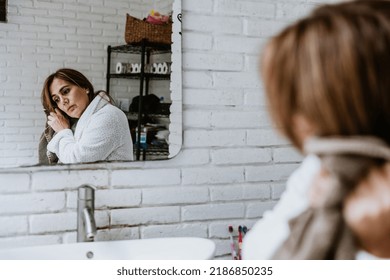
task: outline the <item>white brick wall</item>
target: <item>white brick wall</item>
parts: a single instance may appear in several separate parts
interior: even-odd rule
[[[257,71],[257,57],[265,40],[297,17],[308,12],[315,5],[326,1],[314,0],[264,0],[260,1],[238,0],[183,0],[183,104],[184,144],[180,154],[168,161],[53,167],[16,168],[0,171],[0,248],[69,242],[75,242],[75,215],[77,204],[77,187],[82,184],[91,184],[97,187],[96,197],[98,240],[146,238],[166,236],[198,236],[213,239],[217,245],[217,258],[229,258],[228,225],[245,225],[249,228],[268,210],[274,206],[284,189],[286,179],[302,159],[273,128],[268,116]],[[0,39],[9,33],[6,46],[0,46],[0,67],[7,67],[11,74],[7,76],[0,72],[1,90],[0,125],[12,139],[23,138],[27,147],[37,140],[29,138],[28,128],[41,125],[40,106],[37,101],[43,77],[59,66],[74,66],[81,62],[98,89],[104,85],[104,72],[100,65],[105,61],[92,57],[100,56],[104,40],[110,41],[114,25],[123,23],[123,14],[115,18],[103,16],[108,1],[92,1],[98,5],[91,12],[86,3],[83,9],[72,1],[18,1],[9,2],[11,22],[0,26]],[[18,111],[22,106],[24,116],[30,116],[31,122],[26,128],[17,120],[7,120],[5,112],[21,118]],[[102,32],[90,35],[88,22],[92,17],[102,19]],[[36,5],[50,5],[49,14],[53,21],[44,21]],[[67,47],[59,51],[57,39],[69,38]],[[116,1],[112,9],[121,11],[126,1]],[[59,14],[66,20],[66,28],[57,26]],[[10,143],[0,148],[2,154],[15,147]],[[36,79],[31,71],[39,71],[42,78]],[[25,64],[27,68],[18,71],[17,64]],[[13,32],[22,32],[19,38]],[[0,136],[0,141],[4,141],[5,136]],[[14,83],[3,83],[10,80]]]

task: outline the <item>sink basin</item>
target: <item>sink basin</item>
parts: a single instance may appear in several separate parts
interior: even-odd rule
[[[15,260],[19,259],[30,260],[80,260],[85,259],[108,260],[204,260],[214,258],[215,246],[214,242],[208,239],[192,237],[175,237],[173,238],[157,238],[133,240],[110,241],[73,243],[28,247],[0,250],[0,259],[5,260]]]

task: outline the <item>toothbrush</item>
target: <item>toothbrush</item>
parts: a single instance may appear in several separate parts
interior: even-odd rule
[[[239,260],[243,259],[241,257],[242,241],[242,226],[239,226],[238,229],[239,234],[238,239],[238,258]]]
[[[230,237],[230,241],[231,251],[232,259],[235,260],[237,259],[235,248],[233,237],[233,226],[230,225],[228,229],[229,229]]]
[[[248,230],[246,226],[243,226],[243,234],[244,232],[243,238],[244,238]]]

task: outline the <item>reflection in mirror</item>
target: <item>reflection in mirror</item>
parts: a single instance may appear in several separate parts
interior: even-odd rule
[[[69,3],[58,0],[50,1],[16,1],[8,3],[7,23],[0,23],[0,36],[2,43],[0,47],[0,132],[0,167],[10,167],[38,164],[38,142],[45,126],[46,119],[41,102],[41,93],[45,79],[59,68],[73,68],[83,73],[93,84],[95,91],[107,90],[117,106],[128,116],[134,144],[134,158],[140,160],[168,159],[174,157],[179,152],[182,143],[181,74],[181,23],[178,19],[181,11],[181,0],[130,0],[126,1],[118,0],[105,1],[101,0],[91,0]],[[132,66],[142,64],[140,51],[129,53],[114,51],[126,44],[125,38],[126,14],[139,19],[147,17],[153,11],[157,11],[164,15],[172,14],[172,41],[163,52],[148,48],[145,56],[144,73],[129,74],[119,67],[128,65]],[[148,99],[156,99],[150,102],[143,97],[140,107],[138,95],[149,95]],[[144,136],[144,131],[147,143],[143,144]],[[157,76],[164,77],[157,80]]]

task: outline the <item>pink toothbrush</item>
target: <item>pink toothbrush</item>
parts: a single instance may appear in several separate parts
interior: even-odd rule
[[[243,259],[241,257],[242,241],[242,226],[239,226],[238,229],[239,233],[238,240],[238,258],[239,260]]]

